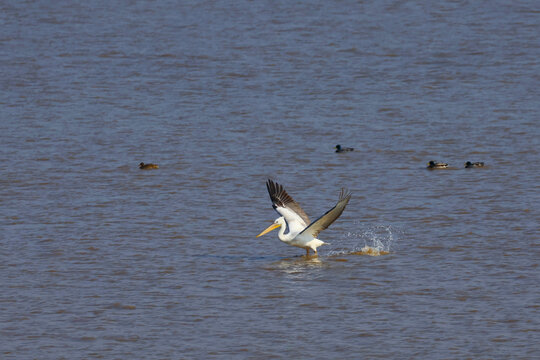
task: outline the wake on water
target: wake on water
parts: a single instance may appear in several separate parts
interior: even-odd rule
[[[344,236],[335,239],[321,248],[325,250],[321,254],[321,258],[317,255],[308,257],[299,254],[281,260],[272,264],[269,268],[270,270],[278,269],[286,272],[289,276],[304,277],[308,274],[312,274],[311,270],[320,268],[329,265],[324,260],[346,255],[358,255],[379,256],[388,254],[396,251],[396,244],[402,231],[389,225],[374,225],[357,232],[348,232]],[[348,261],[344,259],[337,259],[335,260]]]
[[[344,255],[362,255],[377,256],[389,254],[391,251],[395,251],[395,243],[397,242],[400,231],[394,228],[390,225],[373,225],[364,230],[360,230],[359,232],[350,232],[346,233],[345,237],[330,244],[331,250],[326,254],[329,256]]]

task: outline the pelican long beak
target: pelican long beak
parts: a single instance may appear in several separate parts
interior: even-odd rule
[[[258,235],[255,237],[259,237],[277,228],[281,226],[280,224],[272,224]]]

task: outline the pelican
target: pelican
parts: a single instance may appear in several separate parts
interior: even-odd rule
[[[160,167],[156,164],[151,164],[153,163],[147,164],[146,164],[142,162],[139,164],[139,168],[144,170],[153,169],[157,169]]]
[[[329,227],[343,212],[352,195],[347,190],[342,189],[337,204],[312,223],[304,211],[280,185],[269,179],[266,184],[273,205],[272,206],[281,216],[275,220],[273,224],[256,236],[259,237],[277,228],[280,228],[278,236],[281,241],[292,246],[302,248],[306,250],[306,256],[309,256],[309,250],[312,249],[316,256],[318,247],[326,243],[320,240],[317,237],[321,231]],[[284,233],[287,226],[289,231]]]

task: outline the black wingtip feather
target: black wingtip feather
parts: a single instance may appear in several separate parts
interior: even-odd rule
[[[281,185],[275,182],[268,178],[266,185],[273,205],[282,207],[286,205],[286,204],[290,202],[295,202],[286,192]]]

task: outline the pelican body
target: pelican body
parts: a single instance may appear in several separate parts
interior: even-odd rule
[[[305,249],[307,257],[311,248],[316,255],[318,246],[327,244],[317,238],[318,234],[336,220],[343,212],[351,197],[350,193],[342,188],[337,204],[323,215],[313,222],[311,222],[306,214],[303,210],[281,186],[269,179],[266,184],[272,203],[273,207],[281,216],[276,219],[273,224],[256,236],[259,237],[275,229],[279,228],[278,238],[283,242],[289,245]],[[285,232],[287,227],[289,232]]]

